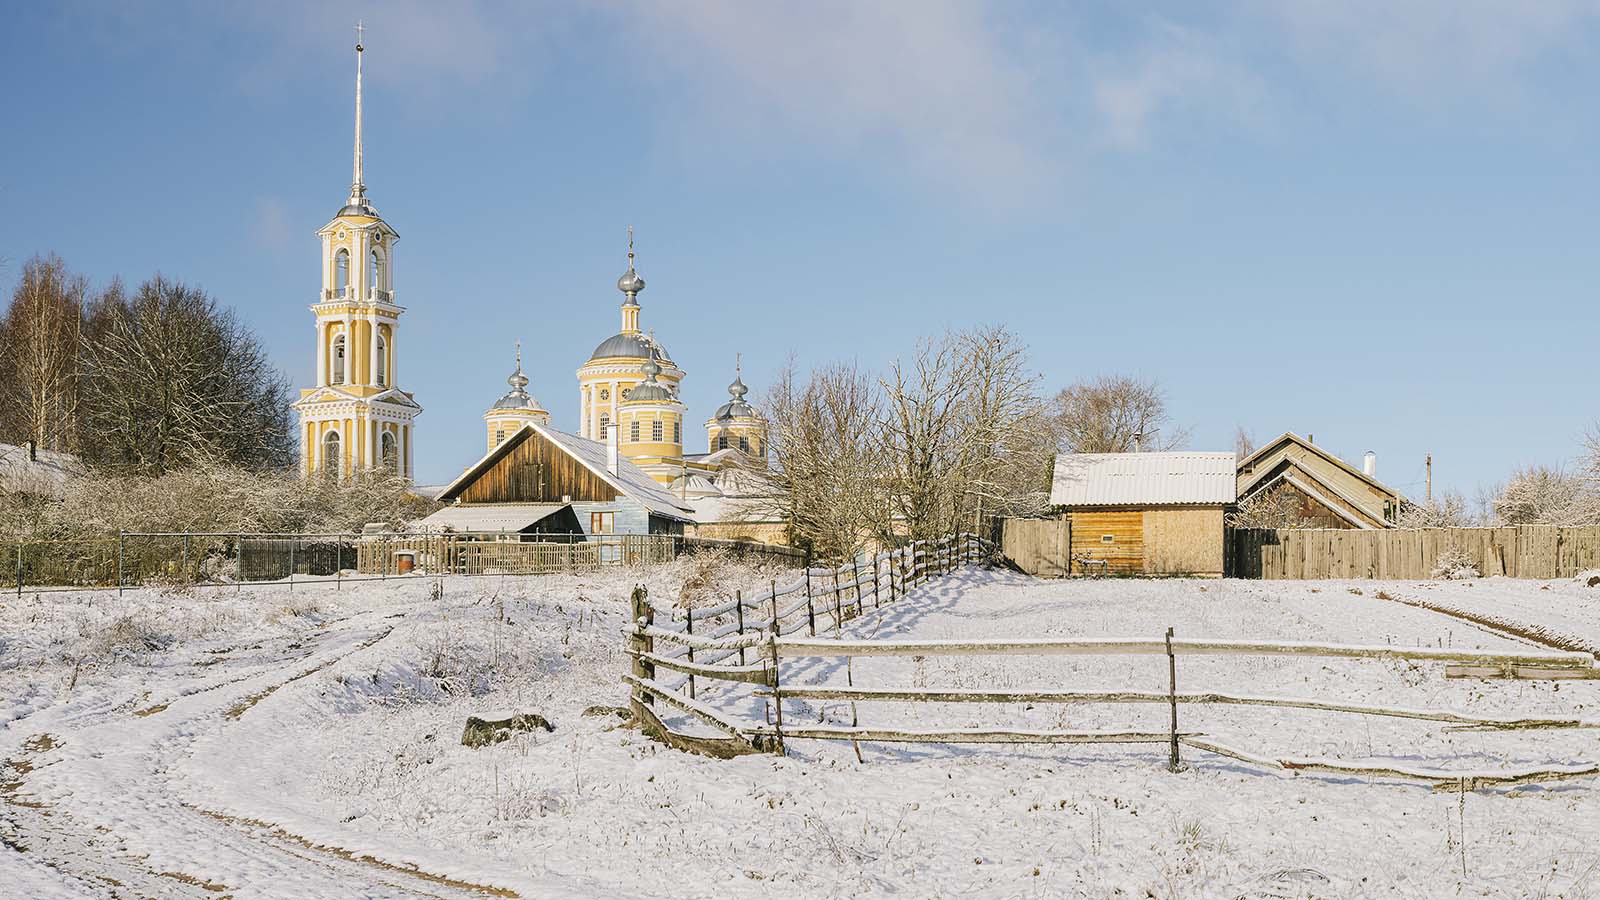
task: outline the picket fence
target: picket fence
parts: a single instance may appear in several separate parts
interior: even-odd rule
[[[905,595],[907,591],[971,562],[987,562],[996,548],[972,535],[960,535],[893,551],[831,569],[810,569],[795,583],[691,611],[655,610],[642,585],[633,593],[633,620],[625,629],[632,669],[622,678],[630,687],[630,709],[646,731],[671,747],[721,757],[757,752],[784,753],[786,740],[811,739],[879,742],[1105,744],[1165,744],[1171,769],[1181,769],[1180,745],[1268,768],[1409,779],[1456,791],[1600,775],[1600,764],[1586,763],[1463,772],[1408,765],[1380,765],[1321,758],[1274,758],[1207,739],[1204,734],[1180,729],[1178,711],[1181,704],[1215,704],[1304,709],[1438,722],[1470,730],[1600,729],[1600,720],[1570,716],[1486,716],[1457,710],[1405,708],[1302,697],[1178,690],[1176,657],[1203,655],[1260,655],[1409,661],[1445,666],[1445,677],[1496,679],[1600,679],[1595,657],[1586,653],[1543,651],[1500,653],[1469,649],[1281,641],[1176,638],[1170,627],[1161,638],[1026,638],[986,640],[844,640],[843,624]],[[1019,690],[838,685],[793,683],[782,677],[784,660],[881,656],[935,657],[950,655],[1165,655],[1170,688],[1166,691],[1043,689]],[[1160,731],[1111,731],[986,728],[884,728],[859,725],[857,703],[1024,703],[1164,704],[1169,708],[1168,728]],[[701,691],[715,684],[717,690],[750,690],[768,706],[765,722],[736,721],[699,697]],[[850,726],[785,722],[785,702],[849,702],[853,721]],[[697,736],[669,728],[655,710],[667,705],[710,726],[720,737]]]

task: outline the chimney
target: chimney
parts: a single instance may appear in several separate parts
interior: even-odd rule
[[[613,475],[618,474],[619,462],[618,430],[620,426],[616,423],[607,423],[606,428],[607,464],[608,471]]]
[[[37,451],[38,445],[35,439],[29,438],[26,443],[28,454],[28,458],[30,462],[37,462]]]
[[[1375,452],[1369,450],[1364,454],[1363,461],[1363,473],[1370,478],[1375,478],[1376,466],[1376,456]]]
[[[1314,433],[1308,433],[1307,438],[1307,444],[1315,444],[1314,437]]]

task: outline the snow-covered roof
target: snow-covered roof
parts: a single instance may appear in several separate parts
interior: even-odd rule
[[[1100,506],[1202,505],[1228,505],[1236,501],[1236,482],[1235,455],[1230,452],[1202,452],[1175,451],[1140,453],[1062,454],[1056,457],[1050,501],[1052,505],[1071,507]]]
[[[530,422],[523,428],[530,428],[566,449],[589,469],[647,507],[650,511],[674,517],[682,517],[692,514],[693,510],[676,497],[664,486],[624,457],[619,457],[616,474],[608,471],[608,449],[606,443],[554,430]]]
[[[485,505],[450,506],[441,509],[413,524],[413,529],[430,531],[448,528],[456,531],[479,532],[518,532],[570,506],[572,504],[489,504]]]
[[[778,517],[763,504],[759,498],[723,496],[706,496],[698,498],[692,498],[688,501],[694,509],[694,521],[699,524],[728,523],[747,523],[780,521]]]
[[[38,449],[32,460],[27,447],[0,443],[0,490],[60,497],[69,481],[85,473],[85,469],[79,457],[72,454]]]

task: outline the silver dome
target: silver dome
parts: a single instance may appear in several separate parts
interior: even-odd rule
[[[617,285],[618,289],[629,296],[631,302],[633,297],[645,288],[645,282],[630,265],[628,271],[618,279]]]
[[[619,357],[645,359],[649,357],[650,341],[645,335],[636,332],[616,334],[602,342],[591,355],[591,360],[606,357]],[[670,357],[664,347],[657,343],[656,347],[659,357],[670,362]]]

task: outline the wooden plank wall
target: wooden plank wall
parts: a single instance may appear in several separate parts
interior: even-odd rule
[[[1466,551],[1482,575],[1537,579],[1566,578],[1600,567],[1600,527],[1509,526],[1493,528],[1449,528],[1406,530],[1293,529],[1233,529],[1228,534],[1229,557],[1235,577],[1277,579],[1429,579],[1441,553],[1452,547]]]
[[[1068,514],[1070,525],[1070,547],[1074,559],[1088,558],[1106,561],[1106,573],[1135,574],[1144,573],[1145,565],[1144,513],[1140,510],[1095,511],[1074,510]],[[1113,539],[1108,544],[1103,538],[1110,534]]]
[[[577,501],[610,501],[616,498],[616,490],[563,449],[548,442],[540,435],[534,433],[529,435],[460,492],[462,503],[561,502],[565,496]]]
[[[1061,577],[1069,574],[1069,526],[1064,518],[1051,519],[1006,519],[1002,524],[1001,553],[1025,572],[1042,577]]]

